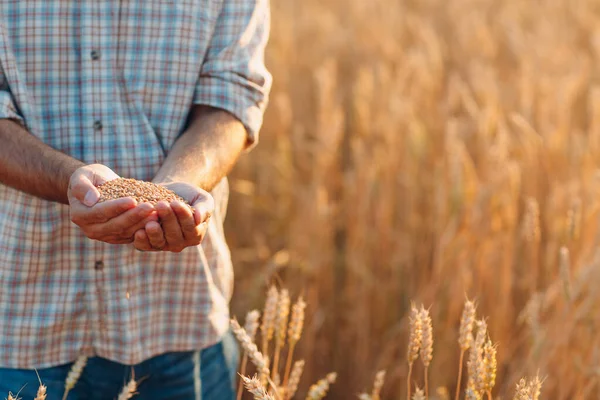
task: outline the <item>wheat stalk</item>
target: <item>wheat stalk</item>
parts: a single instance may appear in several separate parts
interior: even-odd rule
[[[429,311],[422,306],[421,305],[420,315],[422,326],[422,334],[420,354],[422,362],[424,366],[425,395],[428,400],[429,397],[428,370],[433,357],[433,333],[432,322]]]
[[[326,395],[329,389],[331,384],[335,383],[337,377],[337,373],[328,373],[327,376],[311,386],[307,395],[306,400],[319,400],[323,399]]]
[[[82,373],[86,365],[88,360],[88,356],[80,356],[75,362],[72,366],[68,374],[66,379],[63,398],[62,400],[66,400],[68,396],[69,391],[74,388]]]
[[[459,332],[459,337],[458,341],[460,348],[459,368],[456,391],[455,400],[459,400],[459,396],[461,385],[465,351],[466,352],[471,347],[473,340],[473,327],[476,315],[476,306],[474,302],[466,299],[461,317]]]
[[[259,323],[260,313],[258,310],[253,310],[247,313],[244,328],[250,339],[254,342]],[[248,358],[248,354],[244,351],[240,369],[240,375],[243,376],[245,375],[247,364]],[[238,385],[237,396],[237,400],[241,400],[243,392],[243,381],[241,378]]]
[[[285,343],[288,320],[290,309],[290,298],[288,290],[284,289],[279,294],[275,324],[275,349],[272,370],[272,376],[273,378],[278,371],[281,349]]]
[[[411,380],[414,361],[418,358],[422,339],[422,325],[421,314],[413,302],[411,305],[411,309],[409,319],[409,335],[408,344],[407,359],[409,366],[409,370],[407,378],[407,399],[411,399]]]
[[[292,312],[288,332],[288,352],[283,383],[284,387],[287,387],[291,367],[293,359],[294,350],[296,345],[300,339],[302,333],[304,322],[306,304],[301,295],[292,308]]]

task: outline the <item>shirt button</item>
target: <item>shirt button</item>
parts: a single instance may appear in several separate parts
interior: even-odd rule
[[[104,266],[103,261],[96,261],[94,266],[95,270],[102,270]]]
[[[103,126],[102,122],[99,120],[98,120],[94,122],[94,128],[97,132],[98,131],[102,130]]]
[[[96,61],[100,59],[100,52],[96,50],[92,50],[90,54],[92,60]]]

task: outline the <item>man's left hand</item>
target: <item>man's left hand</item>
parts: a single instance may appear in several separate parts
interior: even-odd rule
[[[163,201],[158,202],[155,207],[158,214],[159,221],[149,221],[144,228],[137,231],[134,238],[134,245],[138,250],[147,251],[161,251],[180,252],[189,246],[196,246],[200,244],[208,228],[208,222],[214,210],[214,200],[209,193],[193,185],[181,182],[173,182],[162,185],[184,198],[192,208],[180,201],[174,201],[170,203]]]

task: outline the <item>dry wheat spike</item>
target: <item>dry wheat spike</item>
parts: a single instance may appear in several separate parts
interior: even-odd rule
[[[75,362],[72,366],[67,376],[65,383],[64,395],[62,400],[66,400],[68,396],[69,391],[73,389],[80,377],[86,365],[88,360],[88,356],[80,356]]]
[[[262,345],[262,350],[263,354],[268,354],[268,350],[269,342],[272,338],[274,333],[275,325],[275,319],[277,311],[277,308],[279,293],[276,287],[273,284],[267,292],[267,296],[263,313],[263,318],[261,327]]]
[[[47,388],[45,385],[41,384],[39,385],[36,396],[34,400],[46,400],[47,394]]]
[[[471,347],[469,354],[469,359],[467,363],[468,373],[468,383],[467,387],[480,394],[484,390],[483,377],[483,349],[487,336],[487,324],[485,320],[480,320],[476,322],[477,330],[476,337],[474,343]]]
[[[132,376],[128,383],[123,387],[118,397],[118,400],[128,400],[135,396],[137,393],[137,389],[138,385],[134,377],[135,376]]]
[[[295,347],[300,339],[302,332],[304,323],[306,303],[304,301],[301,295],[292,307],[292,314],[290,320],[288,331],[288,351],[283,383],[284,387],[287,387],[287,385],[291,369]]]
[[[281,350],[285,344],[286,332],[288,325],[288,319],[290,311],[290,297],[288,289],[282,289],[279,294],[275,324],[275,350],[273,360],[272,373],[273,377],[278,371]]]
[[[254,343],[250,338],[246,332],[239,324],[236,319],[232,319],[231,322],[232,329],[237,339],[240,343],[243,349],[248,355],[250,359],[256,367],[259,372],[265,374],[269,377],[269,372],[268,363],[266,359],[263,354],[259,352],[257,347]]]
[[[407,398],[411,399],[411,383],[413,364],[418,357],[421,346],[422,334],[422,325],[421,314],[413,302],[412,304],[409,319],[409,334],[407,355],[407,359],[409,366],[409,370],[407,378]]]
[[[323,399],[326,395],[328,391],[331,384],[335,383],[337,377],[337,373],[329,373],[325,378],[320,380],[316,383],[310,387],[306,400],[319,400]]]
[[[473,327],[476,316],[476,307],[475,303],[467,298],[465,302],[461,317],[458,342],[461,350],[459,360],[459,369],[456,388],[455,400],[459,400],[459,396],[462,378],[462,374],[464,361],[464,356],[467,350],[471,347],[473,340]]]
[[[291,371],[290,377],[286,387],[286,399],[291,399],[295,394],[297,390],[304,368],[305,364],[305,360],[300,360],[295,362]]]
[[[253,396],[254,400],[275,400],[273,396],[269,395],[264,387],[256,376],[249,378],[245,376],[241,376],[245,387]]]
[[[426,400],[425,394],[423,390],[417,387],[414,394],[412,398],[412,400]]]
[[[420,354],[424,369],[425,398],[429,398],[428,370],[433,357],[433,335],[432,320],[429,311],[422,306],[421,307],[420,314],[421,314],[422,332]]]
[[[483,388],[488,396],[488,400],[492,400],[492,395],[491,393],[496,381],[496,372],[497,366],[496,355],[497,351],[496,346],[494,346],[489,338],[484,345],[483,352]]]
[[[255,342],[256,333],[259,325],[260,313],[258,310],[253,310],[247,313],[244,328],[250,339]],[[244,351],[240,369],[240,375],[244,376],[246,371],[247,364],[248,358],[248,354]],[[237,400],[241,400],[243,392],[243,381],[241,378],[238,385],[237,396]]]
[[[375,378],[372,392],[371,397],[372,400],[380,400],[381,398],[380,393],[381,395],[381,390],[384,384],[386,372],[385,370],[380,370],[382,371],[378,371]]]

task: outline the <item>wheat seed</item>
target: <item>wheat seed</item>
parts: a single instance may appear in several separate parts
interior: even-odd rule
[[[139,203],[148,202],[146,203],[155,204],[162,200],[167,202],[178,201],[188,204],[183,198],[165,187],[149,182],[125,178],[119,178],[105,182],[97,187],[100,194],[99,202],[101,202],[126,197],[132,197]]]

